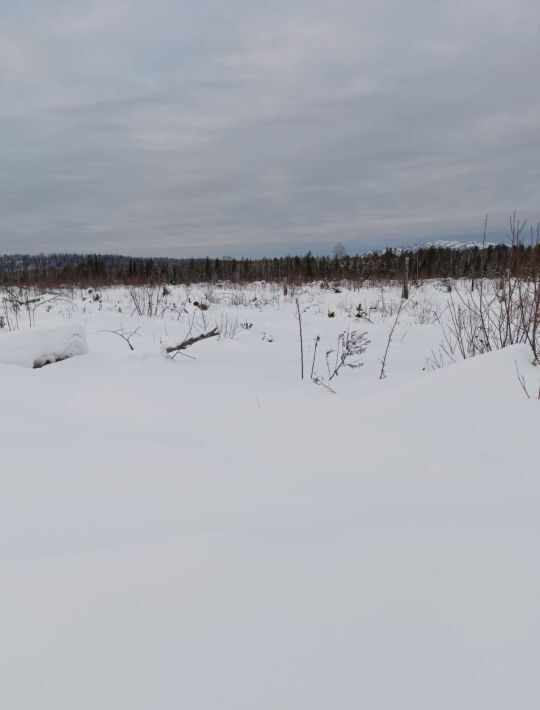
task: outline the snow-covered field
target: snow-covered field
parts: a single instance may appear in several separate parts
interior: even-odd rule
[[[522,344],[437,369],[449,296],[444,284],[430,283],[416,289],[399,316],[388,351],[384,378],[380,380],[381,364],[400,301],[399,288],[373,286],[357,291],[304,287],[284,294],[280,286],[169,288],[170,292],[121,289],[66,292],[15,308],[0,294],[8,319],[0,333],[0,707],[9,710],[352,710],[535,709],[540,708],[540,555],[539,368],[532,367],[530,350]],[[344,331],[368,332],[362,367],[344,368],[330,381],[325,355]],[[222,335],[199,342],[173,359],[164,357],[163,348],[217,327]],[[303,320],[305,379],[301,381],[297,301]],[[72,358],[34,370],[54,354]],[[314,342],[318,335],[317,360],[311,381]],[[521,375],[531,396],[528,400],[517,376]],[[133,351],[116,330],[130,336]]]

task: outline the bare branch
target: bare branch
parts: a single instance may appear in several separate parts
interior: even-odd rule
[[[402,299],[398,308],[395,319],[389,333],[387,341],[386,347],[383,358],[381,362],[381,367],[379,379],[383,379],[386,375],[385,371],[387,358],[388,354],[394,331],[398,323],[401,312],[403,308],[406,303],[406,299]]]
[[[131,342],[131,338],[139,332],[140,326],[131,332],[125,331],[121,326],[120,330],[102,330],[97,333],[110,333],[115,334],[122,338],[128,345],[131,351],[134,351],[134,348]]]
[[[527,389],[525,379],[523,375],[520,371],[516,359],[515,363],[517,378],[524,392],[528,399],[530,399],[531,398],[529,393]]]
[[[319,377],[317,376],[311,378],[314,384],[319,385],[326,389],[330,392],[336,395],[336,391]]]
[[[297,311],[297,317],[299,325],[300,350],[301,372],[301,379],[304,380],[304,362],[303,341],[302,320],[300,306],[298,298],[295,299]]]
[[[173,346],[169,346],[164,349],[167,354],[184,350],[196,343],[202,340],[220,335],[217,326],[210,331],[199,335],[184,339],[180,344]]]

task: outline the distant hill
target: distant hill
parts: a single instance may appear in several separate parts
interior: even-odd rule
[[[474,241],[474,240],[464,242],[455,240],[438,240],[434,241],[429,241],[409,247],[404,247],[403,251],[417,251],[421,249],[437,248],[444,249],[451,249],[456,251],[460,251],[470,249],[479,248],[479,249],[497,246],[497,243],[491,242]]]
[[[416,252],[429,249],[444,250],[450,250],[458,252],[475,249],[476,248],[481,249],[499,246],[508,246],[494,242],[486,242],[470,240],[471,241],[445,240],[435,240],[416,244],[396,247],[386,247],[379,249],[365,252],[366,256],[378,254],[379,256],[390,250],[395,254],[400,255],[406,252]]]

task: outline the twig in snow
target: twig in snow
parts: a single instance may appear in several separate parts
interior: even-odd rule
[[[102,330],[97,333],[110,333],[115,334],[122,338],[128,345],[131,351],[134,351],[134,348],[131,342],[131,338],[139,332],[140,326],[134,330],[130,332],[124,330],[122,326],[121,326],[120,330]]]
[[[391,328],[389,334],[384,355],[381,364],[381,369],[379,379],[382,379],[386,377],[385,371],[387,358],[388,354],[394,331],[398,323],[399,318],[402,310],[406,303],[406,299],[402,299],[398,308],[395,319]]]
[[[336,391],[323,380],[320,377],[316,376],[311,378],[314,383],[323,387],[329,391],[334,394],[336,394]]]
[[[303,343],[302,320],[301,315],[300,306],[298,298],[295,299],[297,310],[297,316],[299,324],[300,351],[301,371],[301,379],[304,380],[304,364]]]
[[[516,360],[515,359],[515,363],[517,378],[524,392],[528,399],[532,399],[529,393],[526,385],[525,378],[521,372],[520,371]],[[538,399],[540,399],[540,388],[539,386]]]
[[[311,377],[312,381],[314,377],[314,369],[316,360],[316,356],[318,345],[320,341],[320,335],[317,335],[314,339],[314,349],[311,373],[310,377]]]

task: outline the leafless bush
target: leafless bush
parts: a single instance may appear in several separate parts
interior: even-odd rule
[[[131,351],[134,351],[134,347],[131,342],[131,338],[138,334],[140,330],[140,326],[131,331],[124,330],[123,326],[121,324],[120,329],[116,330],[102,330],[97,333],[109,333],[117,335],[123,339],[127,344]]]
[[[338,375],[342,368],[360,368],[363,364],[359,357],[366,351],[367,346],[370,342],[367,338],[367,332],[360,332],[347,330],[339,334],[336,348],[326,351],[326,360],[329,382]]]
[[[2,298],[3,317],[4,327],[6,324],[9,330],[14,330],[19,328],[21,323],[21,319],[27,319],[29,328],[35,327],[36,317],[36,313],[40,308],[45,307],[48,309],[56,302],[73,302],[63,292],[56,293],[42,292],[39,288],[16,287],[12,287],[5,290],[5,294]]]
[[[435,305],[425,300],[421,301],[415,300],[410,302],[409,311],[411,314],[416,325],[431,325],[439,322],[440,320],[441,310]]]
[[[164,295],[165,289],[160,286],[145,286],[141,287],[131,287],[129,290],[130,297],[133,304],[133,308],[132,315],[136,313],[141,316],[155,317],[162,314],[162,303],[167,294]]]
[[[328,382],[316,372],[316,367],[318,348],[321,339],[319,334],[314,337],[314,345],[310,378],[314,384],[321,386],[334,394],[337,392],[328,384],[332,379],[338,376],[343,367],[347,367],[352,369],[361,367],[363,363],[360,358],[365,351],[370,341],[367,338],[367,333],[347,330],[339,334],[336,348],[328,350],[325,356],[328,375]]]
[[[161,317],[164,318],[169,312],[173,318],[174,316],[178,322],[181,320],[184,314],[187,314],[186,303],[179,306],[174,302],[164,306],[161,312]]]
[[[485,278],[482,268],[478,288],[465,293],[456,285],[451,291],[447,311],[450,318],[440,321],[443,332],[442,354],[451,362],[460,357],[467,358],[518,343],[524,343],[530,346],[535,365],[540,363],[540,269],[537,261],[540,242],[540,226],[531,231],[532,257],[528,264],[518,264],[526,222],[518,219],[515,214],[510,219],[509,237],[511,244],[509,263],[502,276],[495,280]]]
[[[426,360],[426,364],[422,370],[432,370],[441,369],[447,364],[441,351],[437,352],[432,349],[430,354]]]
[[[233,306],[238,306],[247,307],[249,304],[249,300],[246,292],[242,289],[236,289],[231,291],[221,290],[215,291],[212,289],[207,289],[204,294],[204,297],[207,303],[223,304]]]
[[[402,302],[400,291],[396,289],[393,293],[390,291],[392,297],[388,299],[387,296],[390,289],[386,286],[378,286],[379,295],[378,299],[369,308],[369,318],[371,318],[372,314],[379,314],[381,320],[386,318],[390,318],[394,317]],[[411,294],[412,290],[409,286],[409,291]]]
[[[234,339],[241,327],[239,323],[237,318],[231,318],[225,314],[221,314],[220,322],[218,327],[220,340],[224,338]]]

